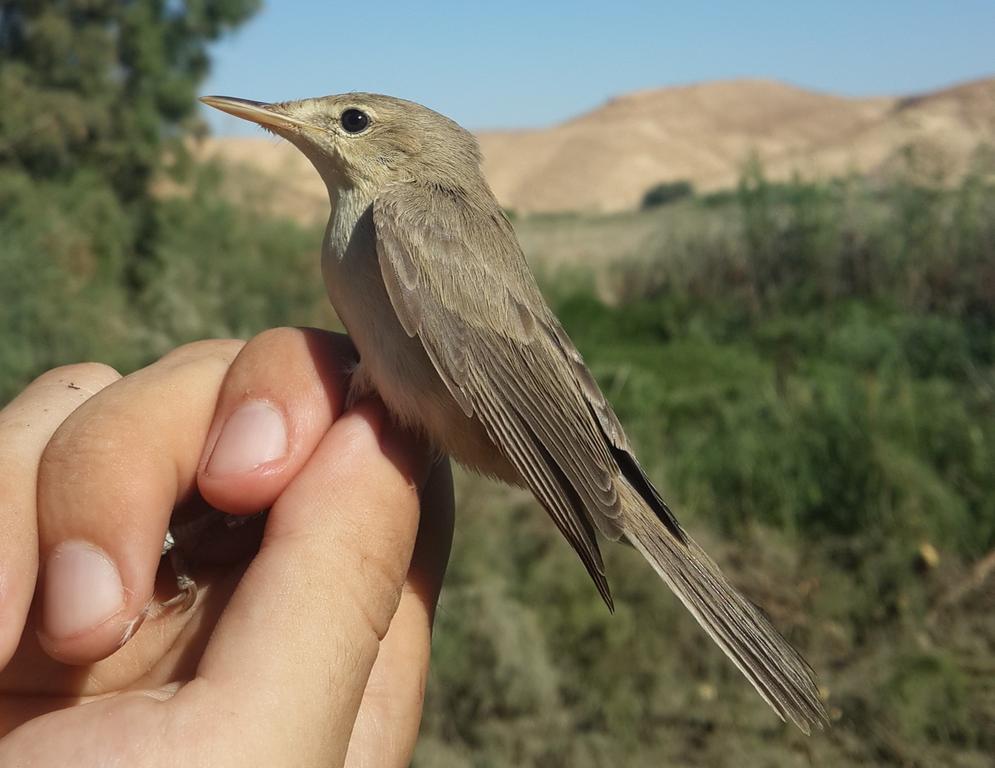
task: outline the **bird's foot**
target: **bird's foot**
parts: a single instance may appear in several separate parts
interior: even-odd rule
[[[163,556],[168,556],[175,576],[178,592],[174,597],[162,602],[159,606],[160,611],[170,611],[175,609],[182,613],[191,609],[197,601],[198,589],[196,582],[190,574],[187,563],[171,531],[167,531],[162,550]]]

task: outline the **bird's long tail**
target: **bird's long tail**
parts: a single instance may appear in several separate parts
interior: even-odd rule
[[[822,728],[828,717],[814,680],[814,673],[805,661],[772,626],[756,607],[728,583],[714,562],[688,537],[679,538],[661,522],[660,518],[630,486],[624,492],[625,535],[636,549],[643,555],[710,636],[749,680],[764,699],[783,720],[790,720],[808,735],[814,726]]]

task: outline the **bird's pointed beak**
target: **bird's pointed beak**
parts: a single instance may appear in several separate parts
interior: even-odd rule
[[[267,103],[231,97],[219,96],[202,96],[200,102],[232,115],[256,123],[265,127],[275,129],[295,127],[300,128],[308,128],[313,126],[288,114],[285,108],[278,104]]]

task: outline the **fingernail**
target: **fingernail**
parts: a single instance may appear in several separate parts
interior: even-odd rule
[[[55,640],[69,638],[96,627],[118,612],[124,604],[124,590],[118,570],[110,558],[100,549],[86,542],[76,540],[65,542],[58,546],[49,557],[44,576],[43,626],[47,635]]]
[[[223,428],[206,468],[207,474],[218,475],[248,472],[266,463],[283,457],[287,451],[287,434],[282,415],[268,403],[261,401],[253,401],[242,406],[231,415]]]

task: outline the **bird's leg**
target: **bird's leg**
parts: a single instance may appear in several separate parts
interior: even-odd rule
[[[265,511],[252,515],[230,515],[211,508],[204,508],[191,513],[187,512],[174,514],[164,539],[162,557],[168,557],[176,579],[178,594],[160,604],[157,608],[165,610],[178,609],[183,613],[195,605],[199,592],[198,586],[191,573],[191,561],[201,563],[204,559],[204,545],[211,546],[223,543],[227,531],[241,530],[249,523],[265,517]],[[257,545],[251,549],[245,550],[245,554],[251,555]],[[253,532],[246,528],[247,534],[251,537]]]
[[[182,547],[177,545],[176,538],[171,528],[166,534],[162,550],[162,557],[168,556],[173,570],[179,591],[177,595],[161,603],[160,608],[166,610],[178,608],[181,613],[191,609],[196,602],[198,591],[197,584],[190,574],[188,565],[182,551]]]
[[[162,557],[168,556],[179,591],[177,595],[161,603],[161,609],[179,608],[182,613],[188,610],[195,604],[198,593],[198,587],[190,572],[190,568],[187,556],[202,538],[205,531],[222,519],[234,519],[214,509],[206,509],[190,517],[179,519],[176,515],[172,518],[163,543]]]

